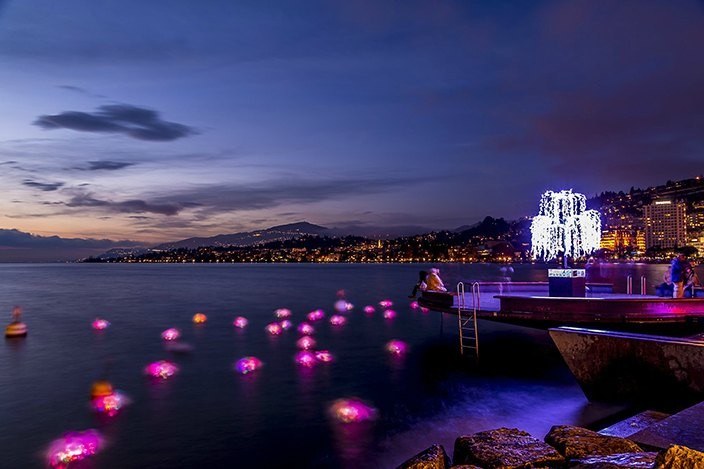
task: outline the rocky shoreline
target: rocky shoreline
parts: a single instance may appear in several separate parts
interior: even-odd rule
[[[435,444],[399,465],[397,469],[521,469],[540,468],[601,469],[704,469],[704,453],[676,445],[660,451],[649,451],[629,439],[615,436],[608,436],[580,427],[561,425],[552,427],[542,441],[517,428],[503,428],[475,433],[469,436],[459,436],[455,441],[452,459],[442,445]]]

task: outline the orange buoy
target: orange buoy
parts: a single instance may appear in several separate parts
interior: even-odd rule
[[[193,317],[192,319],[195,324],[202,324],[206,322],[207,321],[207,317],[205,314],[201,313],[196,313]]]
[[[27,335],[28,330],[26,324],[22,322],[11,322],[6,328],[5,335],[7,338],[24,337]]]
[[[112,384],[106,380],[99,380],[92,384],[91,393],[91,398],[94,399],[99,397],[103,397],[108,396],[114,394],[114,390]]]

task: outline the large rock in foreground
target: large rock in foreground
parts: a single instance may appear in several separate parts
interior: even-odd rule
[[[574,460],[571,461],[568,467],[571,469],[653,469],[656,457],[658,453],[652,452],[643,452],[641,453],[623,453],[608,455],[592,456]]]
[[[690,449],[686,447],[675,445],[671,445],[667,450],[660,453],[657,457],[655,467],[657,469],[697,469],[704,468],[704,453]]]
[[[533,467],[559,467],[564,464],[565,460],[556,450],[547,444],[533,437],[528,433],[518,429],[500,428],[495,430],[480,432],[470,436],[461,436],[456,439],[454,448],[453,461],[455,465],[468,464],[474,464],[486,469],[517,469]]]
[[[643,451],[637,444],[624,438],[608,436],[605,436],[593,431],[584,428],[572,426],[553,426],[550,431],[545,437],[545,442],[553,446],[568,460],[583,458],[588,456],[607,455],[622,453],[634,453]]]
[[[417,454],[397,467],[397,469],[446,469],[450,467],[450,461],[443,446],[436,444]]]

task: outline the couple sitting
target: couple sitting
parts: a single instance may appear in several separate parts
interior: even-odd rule
[[[439,269],[435,268],[431,268],[429,272],[423,271],[419,271],[419,280],[413,289],[412,293],[408,298],[415,298],[418,291],[426,291],[445,292],[447,291],[439,275]]]

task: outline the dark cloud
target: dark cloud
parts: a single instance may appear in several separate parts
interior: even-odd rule
[[[44,191],[48,192],[57,190],[65,184],[62,182],[46,183],[25,179],[22,183],[23,185],[34,188]]]
[[[104,170],[108,170],[112,171],[115,170],[119,170],[134,165],[134,163],[113,161],[89,161],[89,167],[85,169],[92,171]]]
[[[137,199],[119,202],[97,199],[88,194],[80,194],[71,198],[65,205],[69,207],[77,207],[100,208],[111,212],[120,213],[153,213],[170,216],[178,214],[181,209],[178,205],[165,203],[159,204],[150,203],[143,200]]]
[[[198,133],[194,129],[182,124],[162,120],[156,111],[131,105],[119,104],[100,106],[97,112],[93,113],[74,111],[68,111],[54,115],[43,115],[38,117],[33,124],[48,130],[62,128],[86,132],[109,133],[122,133],[134,139],[149,141],[171,141]]]

